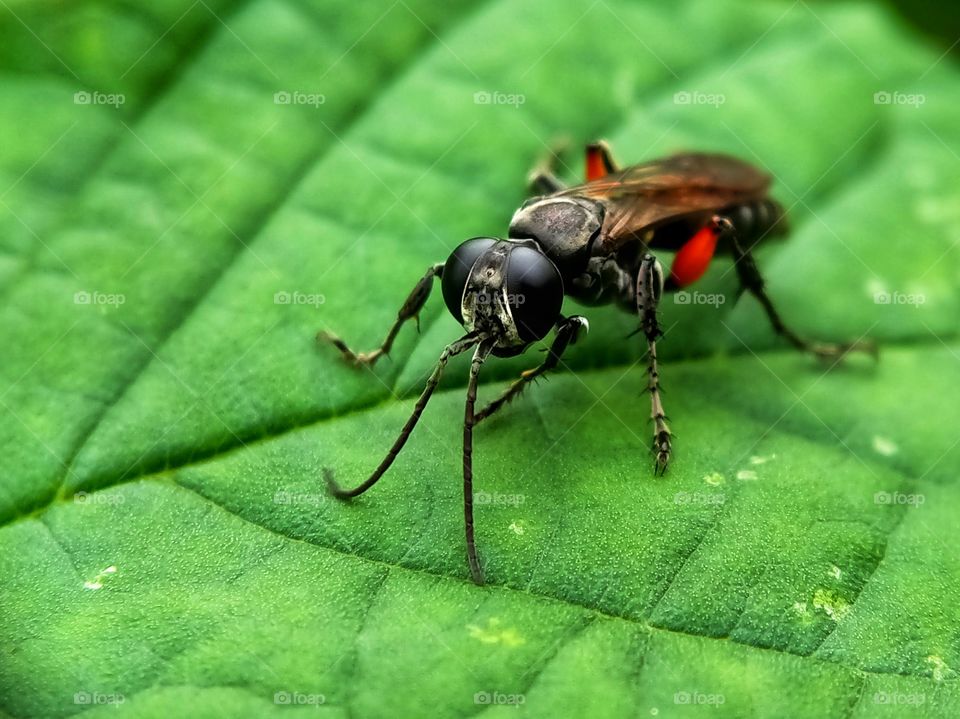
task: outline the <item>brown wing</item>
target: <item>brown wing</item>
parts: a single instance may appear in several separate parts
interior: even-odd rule
[[[605,205],[605,217],[599,240],[601,245],[612,251],[664,221],[692,214],[716,211],[737,203],[765,197],[770,183],[770,177],[755,167],[733,157],[721,154],[688,153],[632,166],[594,181],[562,191],[559,195],[577,195],[600,200]]]

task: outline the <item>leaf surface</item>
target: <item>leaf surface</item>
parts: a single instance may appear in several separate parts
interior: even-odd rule
[[[233,715],[321,711],[330,716],[629,716],[952,717],[958,713],[960,563],[951,543],[958,527],[957,296],[960,167],[956,67],[867,4],[705,2],[491,3],[167,2],[140,11],[123,4],[9,4],[0,17],[0,133],[18,138],[0,150],[0,277],[3,282],[0,453],[0,711],[11,717]],[[405,327],[391,357],[372,372],[352,370],[312,338],[319,329],[334,330],[358,348],[377,344],[416,278],[468,236],[504,233],[529,168],[553,138],[567,134],[575,145],[606,136],[624,163],[688,148],[732,152],[775,174],[774,194],[790,209],[793,235],[759,254],[770,292],[788,322],[810,336],[840,340],[869,334],[884,345],[880,364],[855,359],[830,371],[784,349],[751,297],[734,302],[736,279],[728,262],[717,262],[687,304],[666,298],[660,347],[666,407],[678,437],[667,477],[652,477],[645,373],[634,318],[610,308],[587,308],[592,333],[565,357],[563,369],[475,431],[478,541],[489,585],[469,583],[461,527],[460,433],[466,361],[454,362],[406,450],[376,490],[347,505],[326,498],[320,468],[333,466],[344,484],[365,478],[402,425],[441,348],[461,331],[435,295],[422,315],[422,334]],[[532,352],[484,367],[481,401],[539,358]],[[76,92],[122,93],[121,107],[75,104]],[[583,170],[574,152],[562,174],[573,181]]]

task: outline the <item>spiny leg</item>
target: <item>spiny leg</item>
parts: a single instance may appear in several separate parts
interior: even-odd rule
[[[441,354],[412,413],[389,451],[380,464],[367,480],[353,489],[345,490],[335,482],[332,470],[324,469],[324,476],[329,492],[338,499],[346,499],[358,496],[374,485],[390,467],[410,436],[429,400],[439,383],[443,371],[449,359],[471,348],[481,340],[477,332],[472,332],[457,340],[446,347]]]
[[[655,457],[654,472],[662,475],[666,470],[670,459],[671,443],[671,434],[661,401],[659,375],[656,350],[656,341],[662,334],[656,314],[663,289],[664,281],[662,267],[653,255],[647,253],[642,260],[638,275],[636,296],[637,308],[640,317],[641,329],[646,338],[648,346],[648,389],[651,399],[651,418],[654,423],[654,433],[653,450]]]
[[[497,412],[501,407],[515,398],[531,383],[538,377],[557,367],[561,357],[568,346],[576,343],[582,332],[588,331],[590,325],[584,316],[573,316],[568,318],[561,318],[557,325],[557,334],[548,351],[547,358],[536,368],[524,371],[500,396],[485,406],[475,417],[476,424]]]
[[[716,217],[713,222],[724,223],[723,239],[728,243],[732,250],[735,266],[741,285],[741,290],[749,291],[761,304],[775,332],[786,339],[792,346],[801,351],[810,353],[822,360],[839,360],[852,351],[864,351],[877,358],[877,346],[872,340],[858,340],[842,343],[831,343],[808,341],[797,334],[784,323],[765,290],[765,284],[749,249],[744,249],[737,236],[736,227],[726,218]]]
[[[493,344],[492,340],[485,340],[478,345],[472,358],[466,395],[463,437],[463,482],[465,533],[468,561],[473,581],[479,585],[484,585],[484,576],[479,561],[475,545],[473,505],[472,434],[476,420],[474,412],[477,390],[478,375],[482,364],[491,351]]]
[[[345,360],[355,365],[373,365],[379,357],[389,353],[394,341],[402,326],[408,319],[415,319],[419,330],[419,314],[430,295],[434,278],[441,278],[444,266],[442,262],[431,266],[426,273],[418,282],[405,301],[382,344],[376,349],[368,352],[357,353],[352,350],[338,337],[331,333],[323,331],[317,334],[318,341],[330,342],[340,351]]]

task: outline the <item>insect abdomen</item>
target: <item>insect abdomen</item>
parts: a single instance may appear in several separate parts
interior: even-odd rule
[[[770,198],[766,198],[733,206],[719,213],[731,221],[739,238],[748,243],[752,240],[771,234],[781,234],[787,231],[786,219],[784,208],[777,201]]]

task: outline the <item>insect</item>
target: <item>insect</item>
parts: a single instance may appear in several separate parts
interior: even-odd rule
[[[451,358],[473,349],[466,394],[462,454],[466,548],[471,577],[480,585],[484,580],[474,537],[472,447],[473,428],[522,392],[536,378],[557,367],[565,350],[589,330],[586,317],[561,315],[565,294],[586,306],[613,303],[636,315],[645,342],[653,437],[653,472],[664,474],[671,457],[671,435],[661,397],[657,344],[662,332],[656,313],[663,294],[687,287],[703,276],[715,254],[731,256],[742,292],[747,291],[760,302],[775,332],[797,349],[824,359],[838,359],[852,350],[876,352],[869,339],[843,343],[809,342],[790,329],[783,321],[765,291],[764,282],[751,253],[756,244],[786,231],[785,209],[768,195],[771,177],[747,163],[723,154],[687,153],[619,169],[604,141],[586,147],[586,183],[566,188],[554,175],[551,162],[542,163],[529,180],[536,194],[514,213],[506,239],[475,237],[459,245],[444,263],[432,265],[410,293],[379,348],[357,354],[335,335],[321,332],[318,338],[335,344],[345,359],[357,365],[371,365],[389,351],[403,323],[418,317],[437,278],[447,307],[467,333],[445,347],[410,416],[390,450],[368,479],[351,490],[339,487],[329,469],[324,474],[330,493],[341,499],[356,497],[369,489],[384,475],[410,436]],[[482,363],[491,355],[502,357],[520,354],[555,328],[556,334],[541,365],[522,373],[498,398],[476,412],[477,382]],[[655,250],[676,252],[667,275],[653,254]]]

